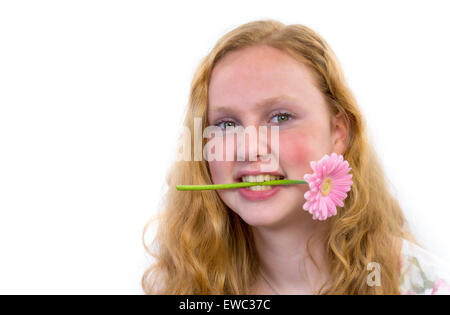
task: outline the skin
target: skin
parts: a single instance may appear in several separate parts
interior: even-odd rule
[[[209,85],[208,102],[208,125],[214,125],[220,120],[225,119],[235,125],[245,128],[249,126],[279,126],[279,161],[276,170],[283,174],[285,178],[302,180],[305,174],[311,174],[310,161],[318,161],[326,154],[344,154],[348,128],[341,116],[330,116],[325,99],[316,85],[309,68],[278,49],[267,46],[254,46],[229,53],[214,67]],[[329,272],[325,264],[325,245],[322,239],[329,227],[328,221],[313,220],[312,215],[302,209],[305,192],[309,189],[308,185],[283,185],[278,194],[265,201],[249,201],[242,197],[237,189],[217,190],[218,194],[227,206],[251,226],[264,275],[279,294],[312,294],[328,277]],[[208,161],[214,184],[237,182],[234,177],[240,169],[254,169],[259,170],[264,163],[269,163],[260,157],[255,161],[258,144],[250,145],[245,141],[245,161],[237,161],[237,143],[233,161]],[[260,275],[251,289],[253,294],[275,294]],[[264,108],[255,106],[262,100],[281,95],[287,95],[297,100],[283,101]],[[311,244],[310,249],[321,270],[314,267],[306,252],[306,242],[311,235],[318,236],[317,242]],[[277,116],[271,119],[271,114],[284,111],[293,115],[289,118]],[[269,132],[268,152],[275,152],[271,144]],[[226,106],[229,112],[218,112],[217,108]],[[333,127],[330,131],[330,117]],[[225,124],[219,126],[224,128]]]

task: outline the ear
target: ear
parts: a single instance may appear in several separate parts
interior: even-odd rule
[[[344,117],[340,111],[337,115],[333,116],[332,121],[332,130],[331,130],[333,145],[333,152],[336,152],[338,154],[344,155],[346,150],[347,140],[349,128]]]

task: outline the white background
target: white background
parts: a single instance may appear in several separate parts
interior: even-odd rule
[[[144,224],[155,213],[165,187],[165,175],[174,155],[175,145],[195,68],[222,35],[243,23],[264,18],[274,18],[286,24],[303,24],[312,28],[325,38],[336,53],[368,123],[370,133],[392,185],[419,240],[432,252],[450,262],[449,194],[450,188],[449,152],[447,136],[450,132],[449,88],[450,56],[448,7],[446,1],[163,1],[0,1],[0,293],[79,294],[142,294],[140,279],[148,262],[141,241]]]

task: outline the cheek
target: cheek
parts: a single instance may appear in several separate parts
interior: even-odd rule
[[[311,146],[309,141],[307,137],[298,133],[289,133],[280,135],[280,157],[281,165],[287,167],[298,166],[296,167],[304,168],[305,166],[309,167],[309,163],[314,150]]]
[[[209,167],[211,174],[211,179],[213,184],[218,184],[233,183],[233,166],[232,162],[220,161],[212,161],[207,163],[209,163]],[[232,203],[230,203],[230,200],[233,200],[234,192],[233,190],[216,190],[221,199],[230,207],[232,207]]]
[[[209,161],[209,166],[213,183],[226,183],[231,182],[231,180],[233,176],[233,167],[232,162],[222,161]]]

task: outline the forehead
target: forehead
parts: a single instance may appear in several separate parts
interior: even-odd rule
[[[272,99],[282,95],[294,97],[305,103],[322,101],[322,96],[316,85],[310,69],[287,54],[275,48],[267,46],[258,46],[230,52],[214,67],[211,77],[208,93],[208,100],[209,112],[213,112],[220,108],[237,106],[241,107],[258,105],[268,99]]]

